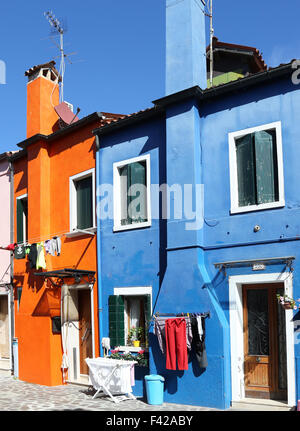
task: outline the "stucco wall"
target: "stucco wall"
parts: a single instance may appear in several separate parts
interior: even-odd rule
[[[300,155],[298,148],[300,127],[297,118],[300,101],[300,91],[287,80],[282,80],[216,99],[199,108],[199,114],[195,113],[196,103],[192,101],[172,108],[167,112],[167,134],[164,119],[129,127],[101,138],[99,183],[112,183],[112,163],[147,153],[151,155],[151,183],[182,184],[200,180],[204,187],[204,223],[201,231],[184,233],[182,220],[162,221],[154,220],[150,228],[121,232],[113,232],[113,222],[109,220],[97,220],[101,225],[99,267],[101,271],[103,303],[103,336],[108,336],[108,296],[113,293],[113,287],[152,286],[156,312],[211,312],[211,318],[206,320],[208,366],[206,370],[200,370],[192,357],[187,371],[166,371],[165,358],[160,354],[155,335],[150,335],[150,372],[166,376],[165,401],[227,408],[230,404],[231,389],[229,311],[228,277],[218,273],[213,263],[226,260],[252,259],[259,257],[295,256],[294,295],[299,298],[298,254],[299,218],[298,166]],[[268,123],[282,121],[283,156],[286,204],[284,208],[230,215],[230,197],[228,133]],[[284,271],[284,265],[267,266],[266,272]],[[231,270],[233,274],[250,273],[251,267]],[[257,223],[263,228],[255,234],[253,228]],[[296,361],[299,354],[297,345],[296,350]]]

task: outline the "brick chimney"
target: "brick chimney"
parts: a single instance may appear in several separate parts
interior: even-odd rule
[[[42,134],[49,135],[58,129],[57,123],[58,121],[58,116],[53,107],[59,104],[59,83],[60,79],[59,74],[55,67],[55,62],[51,60],[51,62],[35,66],[26,71],[24,75],[28,77],[27,90],[27,138],[28,138],[36,134]]]

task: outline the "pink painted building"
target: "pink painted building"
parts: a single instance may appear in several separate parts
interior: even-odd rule
[[[4,153],[0,155],[0,201],[1,205],[0,218],[0,371],[4,370],[8,372],[12,369],[12,347],[13,325],[13,293],[11,281],[13,266],[13,251],[5,249],[13,242],[11,217],[12,213],[11,209],[12,199],[12,177],[11,164],[9,158],[12,153]]]

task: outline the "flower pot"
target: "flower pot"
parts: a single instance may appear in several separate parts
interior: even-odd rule
[[[140,341],[138,340],[134,340],[133,343],[134,347],[139,347],[140,345]]]
[[[284,309],[288,310],[293,308],[292,304],[288,302],[284,302],[286,303],[281,304]]]

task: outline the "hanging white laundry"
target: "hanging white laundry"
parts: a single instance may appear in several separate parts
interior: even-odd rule
[[[110,338],[107,337],[103,337],[102,340],[102,346],[104,350],[105,354],[103,355],[105,356],[107,355],[111,347],[110,344]]]
[[[200,339],[201,341],[202,339],[203,333],[202,322],[202,318],[201,316],[197,316],[197,320],[198,332]]]

